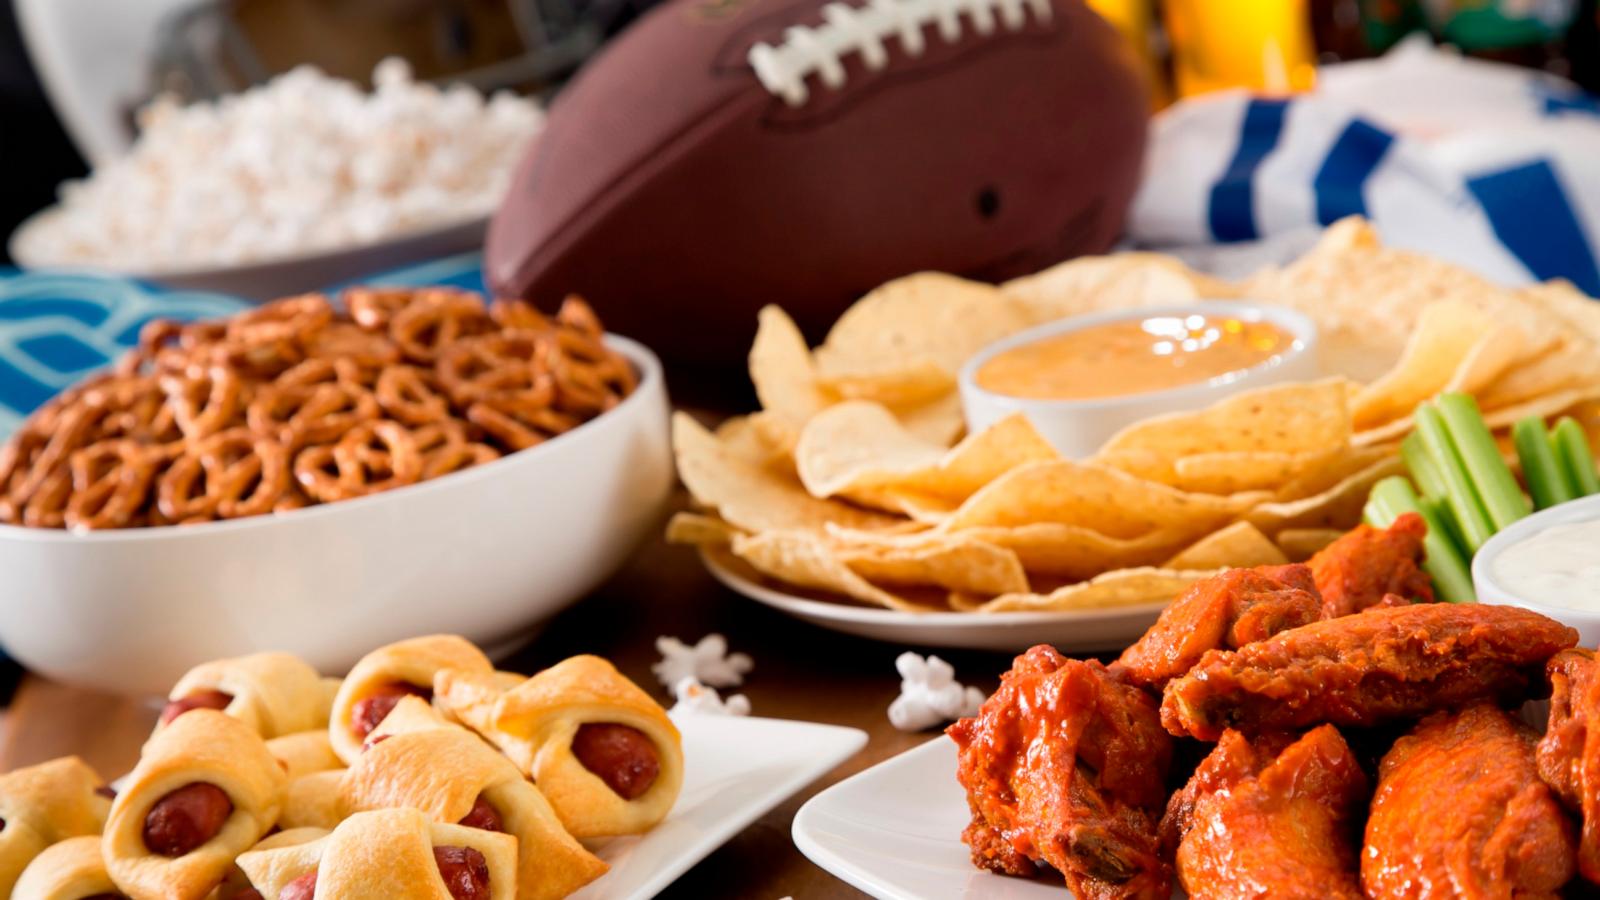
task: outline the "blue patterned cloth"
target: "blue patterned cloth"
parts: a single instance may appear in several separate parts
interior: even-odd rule
[[[226,295],[194,292],[170,292],[125,279],[91,274],[39,273],[0,269],[0,441],[7,437],[33,409],[58,392],[108,364],[137,343],[140,327],[153,318],[168,318],[186,321],[227,316],[248,305],[243,301]]]

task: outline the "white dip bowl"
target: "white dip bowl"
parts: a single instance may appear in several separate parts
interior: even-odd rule
[[[1178,306],[1124,309],[1063,319],[1024,331],[992,344],[967,362],[959,374],[959,389],[969,432],[976,432],[1013,413],[1023,412],[1042,436],[1070,459],[1093,457],[1106,440],[1127,426],[1155,415],[1202,408],[1239,391],[1279,383],[1316,380],[1320,373],[1317,358],[1317,327],[1310,318],[1286,308],[1231,301],[1202,301]],[[988,390],[976,383],[978,369],[999,354],[1047,338],[1113,322],[1190,314],[1231,317],[1250,322],[1267,322],[1293,335],[1294,340],[1283,353],[1252,367],[1172,389],[1101,398],[1061,400],[1017,397]]]
[[[1600,520],[1600,495],[1590,495],[1555,506],[1518,521],[1494,536],[1480,548],[1470,567],[1479,602],[1517,606],[1543,614],[1578,630],[1580,646],[1594,648],[1600,644],[1600,606],[1590,609],[1556,604],[1536,599],[1509,585],[1502,563],[1507,551],[1551,527]],[[1600,566],[1600,547],[1593,547],[1587,560]]]

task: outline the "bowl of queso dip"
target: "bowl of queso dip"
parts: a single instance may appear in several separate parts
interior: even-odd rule
[[[977,431],[1019,410],[1067,457],[1090,457],[1119,429],[1152,416],[1206,406],[1234,392],[1282,382],[1312,380],[1320,376],[1316,360],[1316,325],[1307,317],[1288,309],[1229,301],[1203,301],[1182,306],[1134,309],[1067,318],[1014,335],[985,348],[965,365],[958,380],[969,430]]]
[[[1472,563],[1473,582],[1480,602],[1519,606],[1541,613],[1579,630],[1581,647],[1600,646],[1600,531],[1600,495],[1592,495],[1551,507],[1519,521],[1494,536],[1480,548]]]

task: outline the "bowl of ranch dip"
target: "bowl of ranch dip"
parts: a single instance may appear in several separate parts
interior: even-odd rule
[[[1600,645],[1600,495],[1591,495],[1546,509],[1521,520],[1495,535],[1480,548],[1472,563],[1473,582],[1480,602],[1520,606],[1546,615],[1580,631],[1580,645],[1591,648]]]
[[[1021,411],[1047,440],[1068,458],[1088,458],[1121,428],[1156,415],[1204,407],[1238,391],[1282,382],[1314,380],[1319,375],[1316,352],[1317,327],[1308,317],[1286,308],[1231,301],[1202,301],[1181,306],[1127,309],[1067,318],[1024,331],[990,345],[966,363],[959,375],[959,387],[969,433],[976,432],[1013,413]]]

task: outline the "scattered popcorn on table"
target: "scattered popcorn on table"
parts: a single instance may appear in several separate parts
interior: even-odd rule
[[[723,699],[715,689],[707,686],[691,676],[680,679],[672,689],[677,701],[668,712],[715,715],[748,716],[751,710],[751,703],[744,694],[735,694]]]
[[[140,113],[141,135],[126,156],[61,189],[61,206],[19,236],[18,255],[33,265],[93,265],[135,272],[232,265],[369,244],[410,232],[464,222],[492,213],[507,192],[514,167],[544,123],[544,112],[530,100],[502,92],[488,99],[465,85],[442,88],[412,81],[408,64],[391,57],[375,68],[373,93],[304,65],[253,89],[212,103],[182,107],[170,98],[159,99]]]
[[[728,653],[727,641],[722,634],[711,633],[691,647],[675,637],[657,637],[656,646],[663,659],[652,666],[652,670],[664,686],[672,688],[688,676],[706,684],[720,688],[740,685],[753,665],[751,658],[743,653]]]
[[[955,681],[953,666],[936,656],[922,657],[915,653],[905,651],[896,660],[896,667],[902,677],[901,692],[888,708],[888,717],[895,728],[905,731],[919,731],[964,717],[976,715],[985,698],[984,692],[974,687],[966,687]]]

